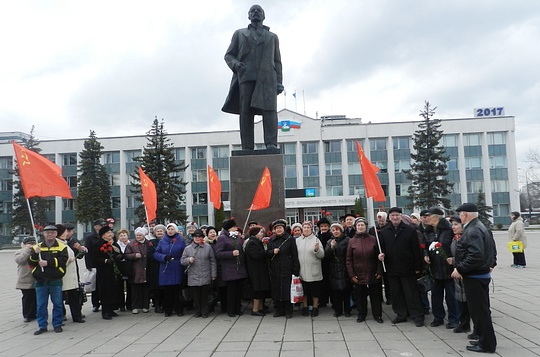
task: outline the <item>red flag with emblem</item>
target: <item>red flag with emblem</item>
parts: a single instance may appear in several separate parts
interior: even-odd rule
[[[154,182],[145,174],[141,167],[139,167],[139,171],[143,201],[146,208],[147,214],[147,218],[148,222],[152,222],[157,217],[156,213],[157,209],[157,194]]]
[[[40,197],[59,196],[65,198],[73,198],[69,186],[66,181],[62,176],[62,169],[57,165],[41,155],[18,144],[12,141],[17,161],[21,183],[26,199],[33,197]]]
[[[377,202],[386,201],[385,195],[377,175],[379,168],[373,164],[366,158],[362,149],[358,141],[356,141],[356,147],[358,152],[358,156],[361,166],[365,189],[366,197],[373,197],[373,200]]]
[[[272,185],[270,172],[268,168],[269,167],[265,167],[263,174],[261,178],[255,195],[249,210],[261,210],[269,207],[271,198],[272,190]]]
[[[219,210],[221,207],[221,194],[222,190],[221,183],[217,174],[212,167],[208,165],[209,190],[210,196],[210,200],[213,204],[215,208]]]

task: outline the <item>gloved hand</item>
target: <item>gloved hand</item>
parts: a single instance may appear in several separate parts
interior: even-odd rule
[[[171,255],[166,255],[165,257],[165,261],[168,262],[172,259]]]

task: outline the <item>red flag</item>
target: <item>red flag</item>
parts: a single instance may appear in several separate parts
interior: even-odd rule
[[[156,190],[155,185],[144,172],[140,166],[139,171],[141,186],[143,201],[146,208],[147,214],[148,223],[153,221],[156,217],[157,205],[157,194]]]
[[[253,200],[249,210],[261,210],[269,207],[271,198],[272,190],[272,185],[270,172],[268,168],[269,167],[265,167],[256,192]]]
[[[61,176],[62,170],[59,166],[37,153],[26,148],[12,141],[17,160],[20,178],[25,197],[28,199],[36,196],[40,197],[59,196],[65,198],[72,198],[71,191],[65,179]]]
[[[365,189],[366,193],[366,197],[373,197],[373,200],[377,202],[386,201],[385,195],[377,175],[379,168],[373,164],[366,158],[360,145],[358,141],[356,141],[356,147],[358,152],[358,156],[362,171],[364,182]]]
[[[215,208],[219,210],[221,207],[221,194],[222,190],[221,183],[218,176],[211,166],[209,164],[208,167],[209,189],[210,196],[210,200],[213,204]]]

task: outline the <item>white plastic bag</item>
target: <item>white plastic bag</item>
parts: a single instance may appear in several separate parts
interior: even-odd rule
[[[295,303],[302,302],[304,294],[303,289],[302,283],[300,278],[294,275],[292,275],[291,288],[291,303]]]
[[[96,268],[93,268],[91,271],[87,270],[85,271],[84,276],[84,289],[86,293],[90,293],[96,290]]]

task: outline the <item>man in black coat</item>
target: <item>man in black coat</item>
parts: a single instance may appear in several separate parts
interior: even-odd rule
[[[456,209],[464,226],[464,230],[456,246],[456,252],[454,258],[454,270],[451,275],[453,279],[462,279],[463,281],[468,308],[474,324],[475,331],[479,337],[477,343],[466,347],[469,351],[495,353],[497,342],[492,323],[489,298],[489,285],[491,281],[491,270],[496,264],[496,252],[495,243],[491,234],[478,218],[478,207],[471,203],[465,203]]]
[[[424,315],[418,292],[417,281],[416,277],[422,269],[422,254],[420,248],[416,229],[404,223],[401,216],[402,212],[401,208],[396,207],[392,207],[388,212],[391,224],[388,225],[380,231],[380,240],[382,251],[378,258],[385,263],[386,269],[388,276],[392,299],[392,307],[397,316],[391,322],[395,324],[407,321],[408,314],[414,320],[417,327],[424,326]]]
[[[94,231],[89,234],[85,239],[84,243],[86,248],[88,252],[85,256],[85,263],[86,267],[90,272],[94,267],[93,260],[91,252],[95,250],[95,246],[101,243],[101,239],[99,235],[99,231],[102,227],[107,226],[107,222],[103,219],[98,219],[93,222]],[[95,289],[91,295],[91,300],[93,308],[93,312],[98,312],[100,305],[100,301],[98,289]]]

